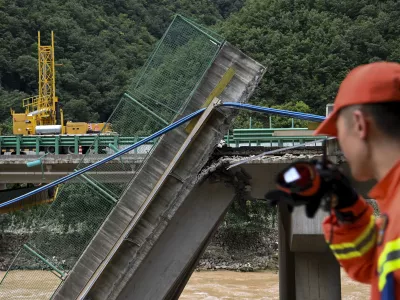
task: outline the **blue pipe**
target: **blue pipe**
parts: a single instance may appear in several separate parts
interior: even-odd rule
[[[316,122],[321,122],[325,120],[325,118],[326,117],[307,113],[296,112],[285,110],[270,108],[253,105],[244,103],[229,102],[225,102],[222,106],[237,108],[250,110],[269,114],[275,114],[283,116],[289,117],[306,120]]]
[[[173,123],[140,141],[105,158],[93,164],[81,169],[30,192],[8,201],[0,204],[0,208],[17,202],[36,194],[56,186],[95,168],[116,158],[160,136],[176,128],[204,112],[206,108],[202,108],[192,113]],[[255,111],[264,113],[273,114],[317,122],[322,122],[325,118],[325,117],[312,114],[269,108],[248,104],[232,102],[225,102],[220,106],[230,107]]]

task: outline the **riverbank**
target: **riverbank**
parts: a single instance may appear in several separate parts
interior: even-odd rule
[[[225,270],[247,272],[269,270],[278,271],[278,238],[276,230],[269,230],[261,231],[255,235],[249,240],[241,240],[240,236],[231,235],[224,237],[224,228],[220,228],[203,254],[196,269],[197,271],[214,270]],[[230,240],[231,243],[227,245],[226,240]]]
[[[248,201],[245,203],[234,202],[201,258],[196,270],[226,270],[246,272],[268,270],[277,271],[278,267],[278,232],[276,218],[276,211],[267,206],[265,202],[252,202]]]

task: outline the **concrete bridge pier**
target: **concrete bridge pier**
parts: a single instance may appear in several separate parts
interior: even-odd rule
[[[291,215],[282,204],[279,209],[279,287],[280,299],[285,300],[337,300],[341,299],[341,289],[340,266],[329,249],[322,234],[321,224],[325,214],[319,213],[315,219],[307,219],[303,207],[296,208]]]
[[[330,250],[323,235],[322,228],[322,221],[328,214],[320,210],[313,219],[308,219],[305,214],[305,207],[296,207],[291,215],[281,204],[279,211],[279,244],[280,249],[279,253],[280,281],[280,299],[285,300],[337,300],[341,299],[341,287],[340,266]],[[327,150],[327,154],[332,162],[338,163],[337,159],[339,151],[339,147],[336,140],[328,141]],[[327,105],[326,116],[332,111],[333,105]]]
[[[290,248],[294,255],[295,264],[296,300],[310,299],[311,300],[336,300],[341,299],[341,291],[340,266],[331,252],[322,233],[322,223],[327,213],[319,211],[315,218],[311,220],[305,216],[304,207],[294,210],[292,217],[291,243]]]
[[[295,291],[295,268],[294,253],[290,251],[290,242],[289,244],[290,230],[291,222],[289,213],[285,205],[280,204],[278,207],[278,233],[279,239],[278,243],[279,271],[279,293],[280,299],[285,300],[296,300]]]

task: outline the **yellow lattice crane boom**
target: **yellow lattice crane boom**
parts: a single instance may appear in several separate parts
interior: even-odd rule
[[[39,95],[29,98],[23,99],[23,106],[25,109],[25,113],[17,113],[13,110],[10,111],[13,117],[13,133],[27,135],[34,134],[41,130],[50,133],[64,133],[63,118],[63,114],[62,110],[59,106],[58,99],[55,92],[55,66],[54,43],[54,34],[52,30],[51,35],[51,45],[41,45],[41,39],[40,32],[38,32],[38,70],[39,80],[38,91]]]
[[[38,91],[40,95],[23,100],[23,107],[25,107],[28,113],[36,112],[37,125],[57,125],[57,109],[58,99],[55,94],[55,68],[54,45],[54,34],[52,30],[51,35],[51,45],[47,46],[41,45],[40,32],[38,32],[38,56],[39,86]]]
[[[51,134],[84,134],[97,133],[101,131],[108,132],[112,130],[104,123],[68,122],[64,125],[63,111],[60,106],[58,97],[56,95],[56,90],[55,81],[56,75],[55,71],[54,34],[52,30],[51,35],[51,45],[41,45],[41,39],[40,32],[38,32],[38,73],[39,77],[38,90],[38,95],[30,98],[24,99],[22,104],[25,109],[25,113],[17,113],[11,108],[11,114],[13,118],[13,134],[20,135]]]

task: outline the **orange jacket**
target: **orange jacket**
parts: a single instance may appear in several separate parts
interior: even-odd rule
[[[358,217],[353,224],[340,224],[334,215],[326,218],[323,223],[325,239],[331,242],[330,247],[338,261],[352,279],[364,283],[371,284],[371,300],[385,299],[400,299],[400,160],[388,173],[385,177],[376,184],[369,194],[371,198],[376,199],[381,213],[381,217],[374,217],[372,207],[361,197],[353,206],[341,211],[351,211]]]

